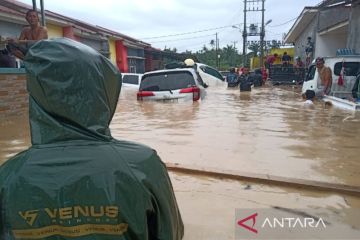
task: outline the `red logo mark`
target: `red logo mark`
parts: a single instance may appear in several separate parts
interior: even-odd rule
[[[254,227],[254,226],[256,223],[256,218],[258,214],[256,213],[254,214],[249,216],[241,220],[240,220],[237,222],[239,226],[244,227],[244,228],[257,234],[258,232]],[[249,226],[244,224],[244,223],[249,220],[252,219],[252,223],[253,223],[251,227]]]

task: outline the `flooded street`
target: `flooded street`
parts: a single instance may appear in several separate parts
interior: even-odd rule
[[[206,99],[199,103],[185,102],[137,102],[133,93],[128,92],[122,94],[117,111],[111,126],[113,136],[143,143],[149,145],[157,150],[164,161],[167,162],[229,170],[237,170],[250,173],[257,173],[296,178],[316,180],[360,186],[360,162],[358,161],[360,136],[360,115],[338,109],[325,107],[320,101],[312,108],[304,107],[296,89],[268,88],[255,89],[250,93],[239,93],[238,89],[209,89]]]
[[[123,91],[111,127],[113,137],[144,143],[157,150],[163,161],[167,163],[224,170],[240,171],[249,174],[261,174],[299,179],[316,180],[331,183],[341,183],[359,187],[360,183],[359,175],[360,169],[358,144],[360,140],[360,116],[354,113],[324,106],[322,102],[317,102],[313,108],[305,107],[299,96],[299,89],[266,87],[254,90],[250,93],[241,93],[236,89],[224,89],[220,87],[207,90],[207,96],[202,102],[140,102],[136,100],[136,92],[131,90]],[[250,182],[229,180],[169,172],[185,225],[185,240],[196,239],[234,239],[234,218],[235,208],[272,208],[278,206],[287,208],[322,209],[322,214],[335,209],[360,208],[360,201],[358,196],[311,190],[274,186]],[[2,119],[0,127],[0,163],[22,150],[26,149],[30,144],[28,120],[26,115],[21,117]],[[337,222],[345,225],[345,229],[359,229],[357,217],[344,215]]]
[[[146,144],[157,150],[164,162],[226,170],[234,170],[243,172],[321,181],[360,186],[360,164],[359,160],[360,124],[360,115],[350,112],[324,106],[322,102],[317,102],[313,108],[304,106],[297,89],[267,87],[259,89],[255,89],[250,93],[239,93],[238,89],[226,89],[220,87],[213,89],[208,88],[206,98],[200,102],[143,102],[137,101],[135,91],[127,90],[122,92],[116,113],[111,124],[112,135],[116,138],[130,140]],[[27,116],[2,120],[0,128],[0,163],[16,153],[26,148],[30,142]]]

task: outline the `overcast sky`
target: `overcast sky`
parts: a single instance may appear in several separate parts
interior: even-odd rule
[[[220,41],[220,47],[236,44],[237,49],[242,50],[242,37],[239,30],[230,26],[243,23],[243,0],[130,0],[90,0],[44,0],[45,9],[73,18],[111,29],[152,44],[152,46],[163,49],[164,47],[177,48],[178,52],[189,50],[195,51],[201,49],[204,44],[208,46],[211,40],[215,38],[216,31]],[[266,28],[266,40],[281,40],[284,33],[288,31],[305,6],[314,6],[322,0],[265,0],[265,22],[271,19],[272,21]],[[248,12],[247,23],[261,23],[261,12]],[[19,0],[26,3],[32,4],[32,0]],[[253,37],[248,40],[259,40]],[[39,7],[41,1],[37,0]],[[178,35],[174,36],[164,37],[169,35]],[[243,24],[238,26],[243,28]]]

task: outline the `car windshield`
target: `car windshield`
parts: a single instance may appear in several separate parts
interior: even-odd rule
[[[316,66],[315,65],[311,65],[309,68],[309,70],[307,74],[306,80],[304,81],[309,81],[314,79],[315,74],[316,70]]]
[[[124,83],[137,85],[138,83],[138,76],[136,75],[124,75],[122,79],[123,84]]]
[[[140,87],[140,91],[163,91],[180,89],[190,87],[196,84],[193,76],[190,72],[186,71],[179,71],[177,72],[164,72],[151,74],[144,76],[144,77],[141,82]]]
[[[222,76],[217,70],[207,66],[201,66],[200,69],[204,72],[213,76],[221,80],[224,80]]]

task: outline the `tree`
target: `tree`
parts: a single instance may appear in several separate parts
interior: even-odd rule
[[[205,44],[202,49],[204,51],[202,52],[207,52],[208,50],[208,49]]]
[[[210,44],[212,47],[213,49],[215,45],[215,40],[211,40],[210,43]]]
[[[268,48],[272,49],[276,49],[280,48],[280,43],[278,41],[274,40],[272,40],[270,44],[269,46],[268,44]]]
[[[240,64],[242,57],[243,56],[239,55],[235,48],[231,45],[227,45],[227,46],[223,48],[218,50],[218,54],[221,56],[220,67],[219,69],[223,70],[227,70],[231,67],[238,66],[240,66]],[[206,64],[210,66],[217,67],[216,64],[216,58],[214,58],[215,50],[214,48],[210,49],[209,49],[204,45],[202,49],[196,52],[195,55],[199,60],[201,62]],[[213,44],[215,44],[215,41],[213,41]]]
[[[247,48],[251,51],[252,55],[253,56],[257,56],[260,51],[260,44],[258,43],[253,43]]]

